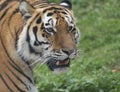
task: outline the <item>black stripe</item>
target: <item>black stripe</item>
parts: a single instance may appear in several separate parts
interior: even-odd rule
[[[50,43],[46,42],[40,41],[42,42],[38,41],[37,35],[38,27],[36,26],[34,27],[33,28],[33,32],[35,36],[36,41],[35,42],[37,41],[37,45],[48,44]]]
[[[14,34],[12,34],[10,27],[11,20],[14,15],[20,11],[17,9],[16,8],[14,12],[13,10],[13,12],[10,16],[8,22],[9,31],[13,38],[14,39],[15,39],[14,36]]]
[[[1,25],[0,37],[1,39],[1,34],[3,27],[3,26],[6,21],[6,19],[4,19],[1,23],[0,27]]]
[[[50,12],[47,14],[47,16],[51,16],[55,13],[51,12]]]
[[[29,30],[31,25],[37,18],[40,14],[41,13],[37,13],[35,17],[34,16],[34,20],[33,18],[32,20],[29,24],[27,28],[26,41],[28,42],[29,48],[30,53],[34,53],[34,54],[42,56],[42,54],[35,51],[32,47],[30,43],[30,39]],[[25,59],[23,55],[22,57],[20,54],[21,59],[24,61],[25,61],[25,62],[31,70],[32,70],[30,66],[29,67],[29,62],[25,60]],[[17,43],[17,42],[16,41],[16,43]]]
[[[34,53],[35,55],[39,55],[41,57],[42,56],[42,52],[36,52],[30,44],[29,43],[29,47],[30,53]],[[28,62],[28,64],[29,64],[29,63]]]
[[[9,3],[10,2],[12,1],[10,0],[8,0],[6,1],[0,5],[0,11],[4,9]]]
[[[32,47],[30,43],[30,41],[29,30],[32,23],[39,15],[39,12],[34,18],[33,20],[29,25],[27,29],[27,34],[26,41],[27,41],[29,45],[29,49],[30,53],[33,53],[37,55],[39,54],[41,57],[42,54],[35,51]],[[35,30],[37,33],[36,29],[35,27]],[[22,58],[23,60],[25,59],[23,58]],[[33,32],[35,33],[34,30]]]
[[[3,19],[7,12],[8,12],[9,8],[8,7],[0,17],[0,22],[1,20],[2,19]]]
[[[22,30],[18,29],[20,30],[17,30],[16,27],[14,27],[16,37],[15,40],[15,47],[17,51],[17,42],[19,37],[18,33]]]
[[[33,27],[33,31],[35,38],[34,46],[35,44],[35,46],[39,46],[39,44],[37,36],[38,27],[36,26]],[[33,49],[33,51],[34,51],[34,50]]]
[[[9,20],[8,19],[9,23],[10,23],[11,20],[14,15],[19,12],[19,9],[15,9],[12,14],[10,15]],[[10,24],[9,24],[10,25]]]
[[[10,22],[12,18],[11,18],[14,14],[18,12],[18,9],[16,9],[10,17],[8,21],[9,21],[8,25],[9,27],[9,31],[10,29]],[[4,18],[4,20],[1,26],[2,27],[1,30],[3,27],[4,23],[6,20],[6,18]],[[10,32],[12,36],[13,37],[14,37],[11,32],[10,30]],[[1,16],[0,21],[2,18]],[[4,16],[4,15],[5,14],[1,15]],[[4,13],[6,14],[5,11]]]
[[[41,54],[36,52],[35,51],[32,47],[30,43],[30,38],[29,34],[30,24],[27,29],[27,36],[26,41],[28,42],[29,48],[30,53],[39,54]],[[24,57],[21,58],[25,61]],[[27,61],[26,60],[26,62],[27,62]]]
[[[3,82],[6,86],[10,92],[14,92],[9,86],[11,85],[8,85],[3,76],[0,74],[0,78],[1,78]]]
[[[30,37],[29,34],[30,24],[27,29],[27,35],[26,40],[29,44],[30,41]]]
[[[21,69],[21,67],[18,66],[11,58],[9,55],[4,45],[3,41],[2,41],[2,38],[1,38],[1,32],[0,32],[0,37],[1,39],[0,40],[1,40],[1,43],[3,47],[5,52],[5,51],[10,60],[12,61],[10,62],[11,66],[16,69],[20,74],[24,75],[33,84],[33,82],[32,79],[24,73],[24,71]],[[32,71],[31,68],[29,67],[30,70]],[[5,23],[5,20],[4,20]],[[3,25],[4,23],[2,24]],[[11,62],[13,62],[11,63]],[[14,63],[12,64],[12,63]],[[3,26],[2,27],[3,27]],[[14,64],[14,65],[13,65]]]
[[[62,13],[66,15],[68,14],[65,12],[60,12]]]
[[[21,74],[24,76],[25,76],[25,79],[26,77],[29,81],[29,82],[33,84],[33,83],[32,79],[25,74],[21,69],[18,69],[20,68],[15,66],[9,61],[7,62],[16,70]]]
[[[40,28],[43,30],[45,29],[44,24],[45,23],[42,23]]]
[[[14,60],[13,62],[7,51],[3,43],[4,43],[2,40],[1,35],[2,35],[2,31],[0,31],[0,37],[1,39],[0,39],[3,47],[7,55],[14,64],[18,67],[20,67],[18,65],[14,63]],[[5,18],[1,26],[2,28],[0,29],[2,29],[4,24],[6,21],[6,20]],[[6,0],[8,1],[10,0]]]
[[[40,2],[36,2],[36,4],[34,3],[35,4],[31,4],[35,7],[43,8],[48,7],[48,3],[43,3],[41,4]],[[39,3],[40,3],[40,4],[39,5]]]
[[[44,8],[49,6],[39,6],[39,8]]]
[[[29,30],[32,23],[39,15],[39,12],[34,18],[32,22],[31,21],[27,29],[27,35],[26,40],[29,44],[30,42]]]
[[[17,75],[6,65],[8,69],[12,74],[13,75],[26,87],[28,89],[27,85],[24,83],[24,81],[19,78],[18,75]]]
[[[9,58],[12,62],[9,62],[13,68],[17,70],[18,72],[24,76],[32,83],[33,83],[32,79],[26,75],[23,71],[12,59],[9,55],[4,45],[1,37],[1,32],[0,34],[1,42],[6,53]],[[7,12],[9,8],[7,9],[6,10],[0,18],[1,20]],[[13,11],[13,15],[12,13],[11,17],[20,10],[16,9],[17,10]],[[4,18],[4,21],[1,26],[3,27],[4,23],[6,20]],[[9,1],[11,0],[7,0]],[[1,7],[0,6],[0,8],[1,8]],[[11,18],[10,19],[11,21]],[[1,29],[2,29],[2,28],[1,27]],[[31,69],[30,68],[30,70],[31,70]],[[12,92],[13,92],[13,91],[12,90]]]
[[[40,24],[42,21],[41,17],[39,17],[36,22],[38,24]]]
[[[3,43],[2,38],[1,39],[1,43],[7,55],[12,62],[11,64],[11,62],[9,62],[13,68],[15,68],[19,73],[23,75],[32,83],[33,83],[32,79],[26,75],[18,65],[12,60],[7,51]],[[1,32],[0,35],[1,37]],[[13,63],[14,63],[14,65],[12,64]]]
[[[29,33],[30,25],[32,24],[30,24],[27,29],[27,36],[26,41],[27,41],[29,45],[29,49],[30,53],[33,53],[37,55],[40,54],[38,55],[42,56],[42,54],[35,51],[32,47],[30,43],[30,38]],[[24,56],[22,59],[24,60]],[[33,32],[35,33],[34,30]],[[26,60],[26,62],[27,62],[27,61]]]
[[[5,10],[4,11],[4,12],[0,18],[0,22],[1,20],[2,19],[3,19],[6,14],[11,7],[15,5],[14,4],[10,6]],[[5,5],[5,7],[6,7],[6,6]]]
[[[43,11],[44,14],[46,11],[55,9],[56,10],[64,10],[62,8],[50,7],[52,8],[48,8]]]
[[[51,44],[48,42],[44,42],[42,41],[38,43],[41,45],[44,44]]]
[[[33,32],[35,36],[36,41],[38,41],[37,36],[38,27],[36,26],[33,27]]]
[[[10,76],[6,73],[5,72],[6,75],[16,88],[21,92],[25,92],[25,91],[19,88],[17,84],[16,86],[16,84]]]

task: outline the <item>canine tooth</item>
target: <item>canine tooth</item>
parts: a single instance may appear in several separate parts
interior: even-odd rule
[[[56,65],[59,65],[60,64],[58,60],[56,63]]]
[[[68,64],[69,62],[69,60],[67,60],[65,64]]]

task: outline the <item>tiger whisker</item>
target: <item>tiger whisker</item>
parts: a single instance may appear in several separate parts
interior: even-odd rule
[[[83,53],[83,50],[79,50],[81,49],[77,50],[77,53],[76,58],[83,55],[84,51]]]
[[[56,55],[61,56],[62,54],[57,53],[53,54]]]
[[[46,63],[47,61],[48,60],[44,58],[46,57],[47,58],[52,56],[50,55],[46,55],[36,60],[32,63],[29,65],[31,67],[35,65],[36,64],[40,63],[40,66]],[[41,64],[40,62],[41,60]]]
[[[38,59],[29,65],[31,67],[38,63],[40,61],[42,61],[42,59],[40,58]]]
[[[45,60],[38,66],[37,70],[35,70],[36,72],[39,71],[39,70],[43,64],[44,65],[47,61],[47,59],[43,59]],[[49,57],[50,57],[50,56],[49,55]],[[39,63],[39,60],[38,61]]]

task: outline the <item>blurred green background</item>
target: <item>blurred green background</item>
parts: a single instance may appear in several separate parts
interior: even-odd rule
[[[120,92],[120,0],[71,0],[71,1],[73,5],[73,10],[75,15],[76,21],[76,23],[80,30],[81,34],[81,38],[79,46],[80,52],[79,56],[73,61],[71,63],[71,67],[69,71],[70,72],[60,75],[53,74],[46,66],[46,65],[39,67],[39,65],[34,69],[35,77],[34,75],[36,86],[38,87],[39,91],[40,92]],[[60,0],[51,0],[49,1],[60,2]]]

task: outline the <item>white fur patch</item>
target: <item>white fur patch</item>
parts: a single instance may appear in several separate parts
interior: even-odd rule
[[[60,68],[54,69],[53,73],[54,72],[56,74],[60,74],[65,73],[69,71],[69,68],[67,67],[65,68]]]
[[[50,16],[48,18],[47,13],[43,16],[43,20],[44,24],[49,23],[48,22],[48,20],[51,19],[51,18],[53,19],[50,21],[49,22],[50,25],[46,26],[47,25],[44,25],[46,29],[47,28],[52,28],[56,26],[56,21],[58,20],[54,19]]]
[[[30,53],[29,49],[29,45],[27,41],[26,42],[27,32],[27,27],[24,27],[24,28],[21,34],[20,34],[17,46],[17,51],[20,56],[24,58],[25,61],[34,61],[39,58],[40,58],[40,55],[36,55],[32,53]]]
[[[27,83],[27,86],[29,90],[29,92],[38,92],[37,88],[32,84],[31,83]]]
[[[61,6],[70,6],[66,3],[60,3]]]

